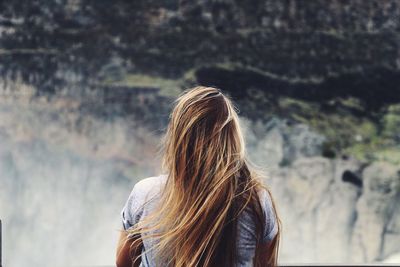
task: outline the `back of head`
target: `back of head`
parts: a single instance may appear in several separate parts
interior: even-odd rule
[[[182,178],[182,180],[175,180],[175,182],[182,186],[185,191],[194,189],[199,190],[211,186],[204,177],[212,177],[214,181],[208,181],[213,182],[218,179],[223,182],[224,176],[237,172],[243,162],[244,156],[244,142],[240,131],[238,117],[230,100],[217,89],[209,87],[195,87],[194,89],[186,91],[177,99],[175,108],[171,114],[170,121],[165,140],[165,147],[163,167],[176,179]],[[196,181],[197,185],[192,187],[184,185]],[[185,173],[185,177],[181,176]]]
[[[170,120],[164,142],[163,168],[168,174],[159,209],[140,224],[137,228],[136,232],[158,232],[152,236],[160,239],[154,249],[161,266],[165,266],[167,261],[171,266],[234,266],[236,261],[236,236],[237,218],[246,207],[253,211],[259,238],[263,230],[262,212],[257,193],[262,186],[256,176],[255,172],[250,170],[245,157],[245,146],[236,111],[231,100],[218,89],[210,87],[197,87],[184,91],[176,101]]]

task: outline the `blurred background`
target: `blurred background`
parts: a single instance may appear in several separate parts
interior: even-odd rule
[[[120,211],[136,181],[160,173],[159,143],[167,125],[173,101],[183,89],[196,85],[215,85],[232,97],[240,111],[249,157],[268,172],[267,182],[276,200],[283,224],[283,236],[280,260],[281,264],[332,263],[400,263],[400,21],[400,2],[395,0],[193,0],[113,0],[70,0],[26,1],[0,1],[0,218],[3,222],[3,266],[75,266],[114,265],[115,246],[121,225]]]

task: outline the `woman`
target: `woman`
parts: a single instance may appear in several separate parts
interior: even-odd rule
[[[249,163],[245,156],[245,146],[236,111],[230,99],[214,87],[196,87],[184,92],[177,100],[171,116],[164,142],[163,168],[167,174],[143,179],[135,185],[122,211],[123,228],[117,250],[117,266],[250,266],[275,266],[277,262],[280,228],[280,222],[269,191],[262,183],[259,175],[249,167]]]

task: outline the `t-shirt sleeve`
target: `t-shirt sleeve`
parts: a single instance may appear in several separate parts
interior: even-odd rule
[[[141,195],[138,191],[137,189],[137,185],[135,185],[132,190],[121,212],[122,221],[123,229],[126,230],[130,228],[139,222],[140,217],[142,216],[143,210],[140,199],[141,199]]]
[[[265,243],[271,241],[276,235],[278,231],[278,225],[277,220],[269,193],[265,190],[263,190],[262,199],[261,203],[262,203],[263,208],[264,212],[265,228],[264,227],[263,242]]]

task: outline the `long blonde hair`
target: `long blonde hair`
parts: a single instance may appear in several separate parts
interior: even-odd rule
[[[128,230],[130,236],[142,237],[134,239],[131,245],[131,251],[137,250],[146,238],[158,239],[153,249],[157,262],[157,266],[234,266],[237,259],[236,240],[237,233],[236,229],[238,217],[245,208],[251,210],[256,226],[257,245],[254,266],[273,266],[277,264],[280,230],[280,221],[276,213],[275,205],[273,205],[278,225],[278,233],[272,241],[270,251],[266,259],[261,259],[259,247],[264,229],[263,212],[257,192],[262,188],[269,190],[262,183],[258,173],[250,169],[248,161],[245,156],[245,146],[236,110],[231,100],[217,88],[200,86],[185,91],[180,95],[170,116],[170,120],[163,144],[163,169],[168,174],[158,209]]]

